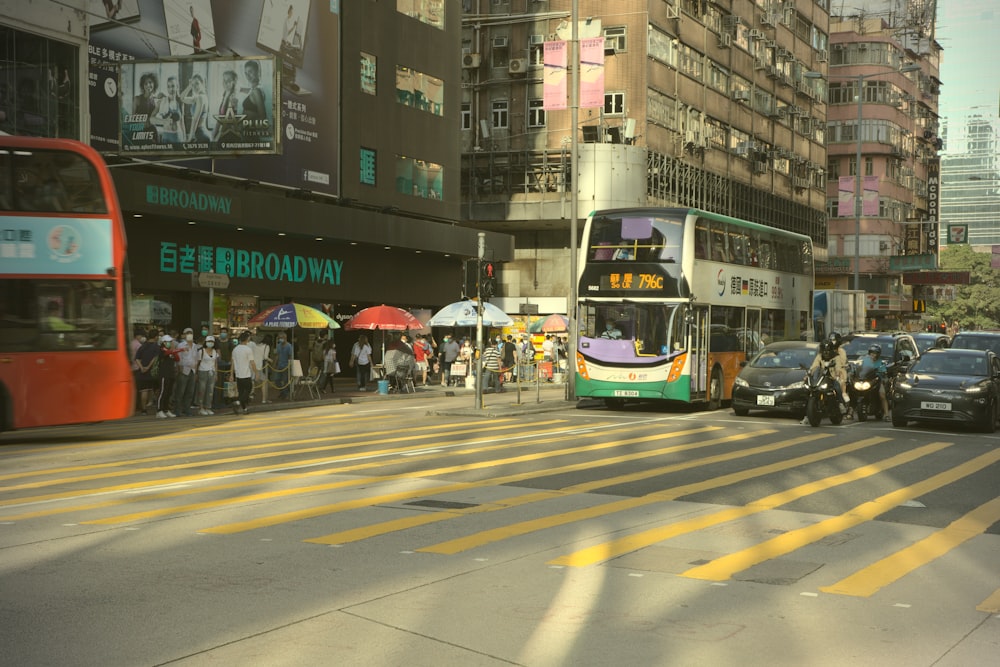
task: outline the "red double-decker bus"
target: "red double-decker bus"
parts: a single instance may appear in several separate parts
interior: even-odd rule
[[[129,354],[126,240],[121,211],[109,171],[99,154],[87,145],[69,140],[0,136],[0,430],[112,420],[131,416],[136,398]]]

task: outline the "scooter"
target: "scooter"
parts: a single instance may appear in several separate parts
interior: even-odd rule
[[[881,420],[884,416],[879,396],[880,388],[887,380],[878,373],[876,368],[854,365],[848,384],[848,392],[857,422],[865,422],[870,414]]]
[[[822,362],[820,367],[807,374],[804,380],[808,393],[806,412],[806,417],[810,425],[814,427],[818,427],[824,416],[829,418],[832,425],[840,425],[843,420],[842,405],[839,394],[839,385],[833,375],[833,370],[836,360]]]

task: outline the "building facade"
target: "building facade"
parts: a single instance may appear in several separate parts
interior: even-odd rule
[[[990,246],[1000,245],[1000,164],[998,160],[998,129],[992,120],[977,115],[962,119],[962,125],[946,127],[946,153],[942,158],[941,244],[968,243],[987,251],[991,250]],[[957,235],[953,239],[949,232],[949,228]]]
[[[2,129],[11,133],[77,138],[98,147],[111,167],[127,222],[134,318],[177,327],[201,323],[238,328],[263,307],[291,300],[327,308],[342,321],[364,306],[385,303],[428,312],[462,297],[464,259],[477,255],[479,231],[460,226],[460,141],[455,129],[459,123],[461,6],[459,1],[328,3],[228,3],[139,0],[127,3],[0,1],[0,33],[5,45],[0,84],[3,94]],[[256,125],[269,129],[280,149],[267,154],[205,152],[195,135],[216,139],[223,129],[230,94],[233,115],[249,120],[252,89],[269,111]],[[171,146],[164,128],[129,134],[130,117],[144,81],[151,81],[163,117],[173,91],[180,91]],[[513,240],[508,234],[486,231],[486,245],[498,261],[513,258]],[[212,304],[194,273],[226,273],[230,287],[214,291]],[[275,76],[254,82],[244,60],[254,60]],[[135,145],[134,138],[158,134],[152,146]],[[199,103],[193,81],[210,82]],[[221,85],[230,76],[236,83],[234,91]],[[224,72],[213,88],[211,73]],[[175,151],[158,155],[159,145]],[[71,82],[60,88],[66,71]]]
[[[511,232],[516,238],[516,261],[504,266],[502,291],[510,306],[553,298],[564,301],[569,293],[569,199],[576,192],[581,217],[598,208],[651,205],[693,206],[810,235],[817,246],[817,257],[826,258],[826,91],[824,82],[805,75],[825,71],[830,54],[827,0],[735,0],[724,5],[700,0],[579,0],[579,38],[604,37],[604,105],[579,109],[579,128],[570,128],[570,110],[546,111],[543,102],[543,57],[545,42],[570,39],[570,0],[466,0],[463,32],[462,149],[462,216],[470,225]],[[572,132],[579,140],[580,173],[570,174]]]
[[[879,329],[914,326],[919,314],[913,312],[913,295],[903,279],[904,272],[937,268],[939,228],[940,172],[938,153],[942,146],[938,107],[941,47],[934,39],[933,1],[903,3],[877,0],[849,10],[852,14],[831,17],[827,141],[829,261],[817,263],[817,284],[822,287],[865,290],[869,322]],[[856,205],[855,195],[861,184],[861,206]]]

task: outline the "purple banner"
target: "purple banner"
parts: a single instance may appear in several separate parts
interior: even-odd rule
[[[568,43],[563,41],[544,42],[543,106],[543,110],[563,110],[567,108],[567,59]]]

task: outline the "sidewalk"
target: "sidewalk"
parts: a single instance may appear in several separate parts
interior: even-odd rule
[[[415,387],[414,393],[398,393],[378,394],[374,381],[369,392],[358,391],[353,378],[339,378],[333,393],[323,393],[320,399],[314,399],[305,388],[299,388],[297,399],[270,401],[262,404],[256,394],[249,407],[250,414],[327,405],[363,403],[388,403],[400,400],[436,398],[436,404],[428,409],[428,414],[440,416],[479,417],[488,418],[545,412],[576,407],[576,401],[566,401],[567,386],[563,383],[542,382],[537,389],[533,382],[522,384],[519,403],[516,383],[508,383],[503,393],[484,393],[481,409],[476,408],[475,389],[461,387],[444,387],[439,382]],[[233,414],[231,409],[223,408],[215,411],[216,416]],[[181,417],[181,419],[211,419],[207,417]]]

